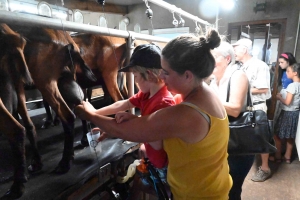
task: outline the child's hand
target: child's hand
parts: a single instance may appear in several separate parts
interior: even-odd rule
[[[132,119],[138,117],[138,116],[132,114],[127,112],[118,112],[115,116],[116,122],[119,123],[120,123],[131,120]]]

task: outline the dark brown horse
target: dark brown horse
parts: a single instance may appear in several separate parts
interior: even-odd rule
[[[75,77],[76,68],[80,68],[85,77],[91,80],[96,80],[90,69],[86,65],[79,52],[79,48],[73,40],[67,33],[63,31],[34,27],[25,27],[15,26],[12,28],[28,40],[24,50],[24,53],[28,67],[35,85],[40,91],[45,99],[55,111],[61,120],[63,124],[65,136],[64,149],[61,161],[56,169],[56,172],[61,173],[67,172],[70,168],[71,162],[74,158],[74,150],[73,146],[74,138],[74,126],[75,116],[65,100],[63,98],[57,86],[58,81],[66,70]]]
[[[0,132],[4,133],[8,138],[13,154],[15,172],[14,173],[14,182],[11,188],[3,198],[11,199],[18,198],[24,193],[24,187],[23,183],[27,181],[26,173],[25,144],[25,134],[26,134],[32,146],[33,151],[32,164],[31,166],[38,170],[42,168],[41,158],[37,150],[36,141],[36,133],[35,128],[27,112],[27,109],[25,104],[24,83],[31,84],[32,80],[29,73],[23,52],[26,42],[21,36],[13,31],[5,24],[0,24],[0,104]],[[24,126],[20,124],[18,114],[21,115]]]
[[[83,74],[81,69],[77,68],[76,74],[78,83],[83,89],[87,89],[99,85],[101,85],[104,91],[105,96],[108,95],[112,97],[113,101],[117,101],[128,97],[126,85],[124,83],[125,79],[122,79],[123,73],[118,74],[118,70],[123,66],[126,58],[126,40],[122,38],[104,36],[100,35],[88,34],[73,34],[72,37],[78,46],[80,50],[81,55],[83,59],[91,69],[97,78],[97,82],[88,80]],[[47,102],[43,101],[45,106],[47,114],[47,119],[44,125],[46,128],[53,123],[51,113],[49,108],[47,108]],[[87,125],[85,121],[83,121],[83,133],[82,137],[81,142],[84,146],[88,145],[87,142],[86,133],[88,132]],[[89,99],[90,95],[85,94]],[[119,88],[122,88],[121,92]]]
[[[122,38],[106,36],[91,34],[73,34],[72,37],[76,43],[79,47],[81,55],[84,60],[88,65],[91,69],[97,78],[97,81],[95,82],[88,80],[84,77],[81,70],[79,68],[76,72],[77,80],[80,86],[84,89],[90,88],[99,85],[101,85],[104,91],[104,96],[108,95],[112,97],[113,101],[117,101],[128,97],[128,91],[127,91],[125,73],[118,73],[118,70],[124,66],[126,59],[127,51],[127,47],[126,40]],[[47,127],[54,122],[49,107],[47,107],[47,102],[44,102],[47,114],[47,119],[43,127]],[[88,146],[86,135],[88,131],[87,122],[83,120],[83,132],[81,142],[84,146]],[[134,42],[134,46],[149,43],[148,41],[141,40],[137,40]],[[158,45],[162,48],[166,43],[159,43]],[[85,94],[90,100],[89,95]]]

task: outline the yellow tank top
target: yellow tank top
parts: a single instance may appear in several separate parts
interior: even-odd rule
[[[229,129],[227,116],[223,119],[216,118],[206,113],[193,104],[185,102],[181,103],[195,109],[207,119],[210,121],[210,129],[206,137],[202,140],[196,143],[192,144],[187,143],[178,138],[172,138],[164,140],[164,148],[168,155],[169,162],[168,169],[167,179],[173,194],[174,200],[201,200],[199,199],[227,200],[229,191],[232,185],[232,180],[229,174],[229,170],[227,158],[228,156],[227,151],[229,136]]]

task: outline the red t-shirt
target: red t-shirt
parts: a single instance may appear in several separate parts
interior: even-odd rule
[[[170,106],[175,105],[175,102],[172,94],[168,91],[166,86],[164,86],[155,94],[149,99],[150,93],[145,93],[139,92],[133,96],[129,98],[129,101],[136,107],[140,109],[142,117],[143,116],[148,115],[162,108],[164,108]],[[152,146],[147,143],[144,143],[146,151],[148,158],[153,165],[157,168],[162,168],[166,166],[168,162],[167,155],[163,148],[160,150],[156,150],[152,148]]]

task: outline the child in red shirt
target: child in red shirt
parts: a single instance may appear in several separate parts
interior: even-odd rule
[[[129,65],[118,71],[123,72],[132,72],[134,76],[135,82],[139,89],[138,93],[128,99],[118,101],[110,105],[94,111],[101,115],[108,115],[115,114],[121,111],[125,111],[135,107],[140,109],[142,116],[151,114],[162,108],[175,105],[175,102],[172,94],[167,89],[163,81],[159,77],[161,70],[160,58],[161,52],[158,46],[151,44],[144,44],[136,47],[131,57]],[[145,155],[156,169],[163,182],[166,182],[166,175],[167,171],[166,169],[168,162],[167,155],[163,148],[163,141],[156,141],[154,142],[144,143],[141,147]],[[117,122],[121,122],[137,116],[127,113],[123,113],[121,118],[116,118]]]

